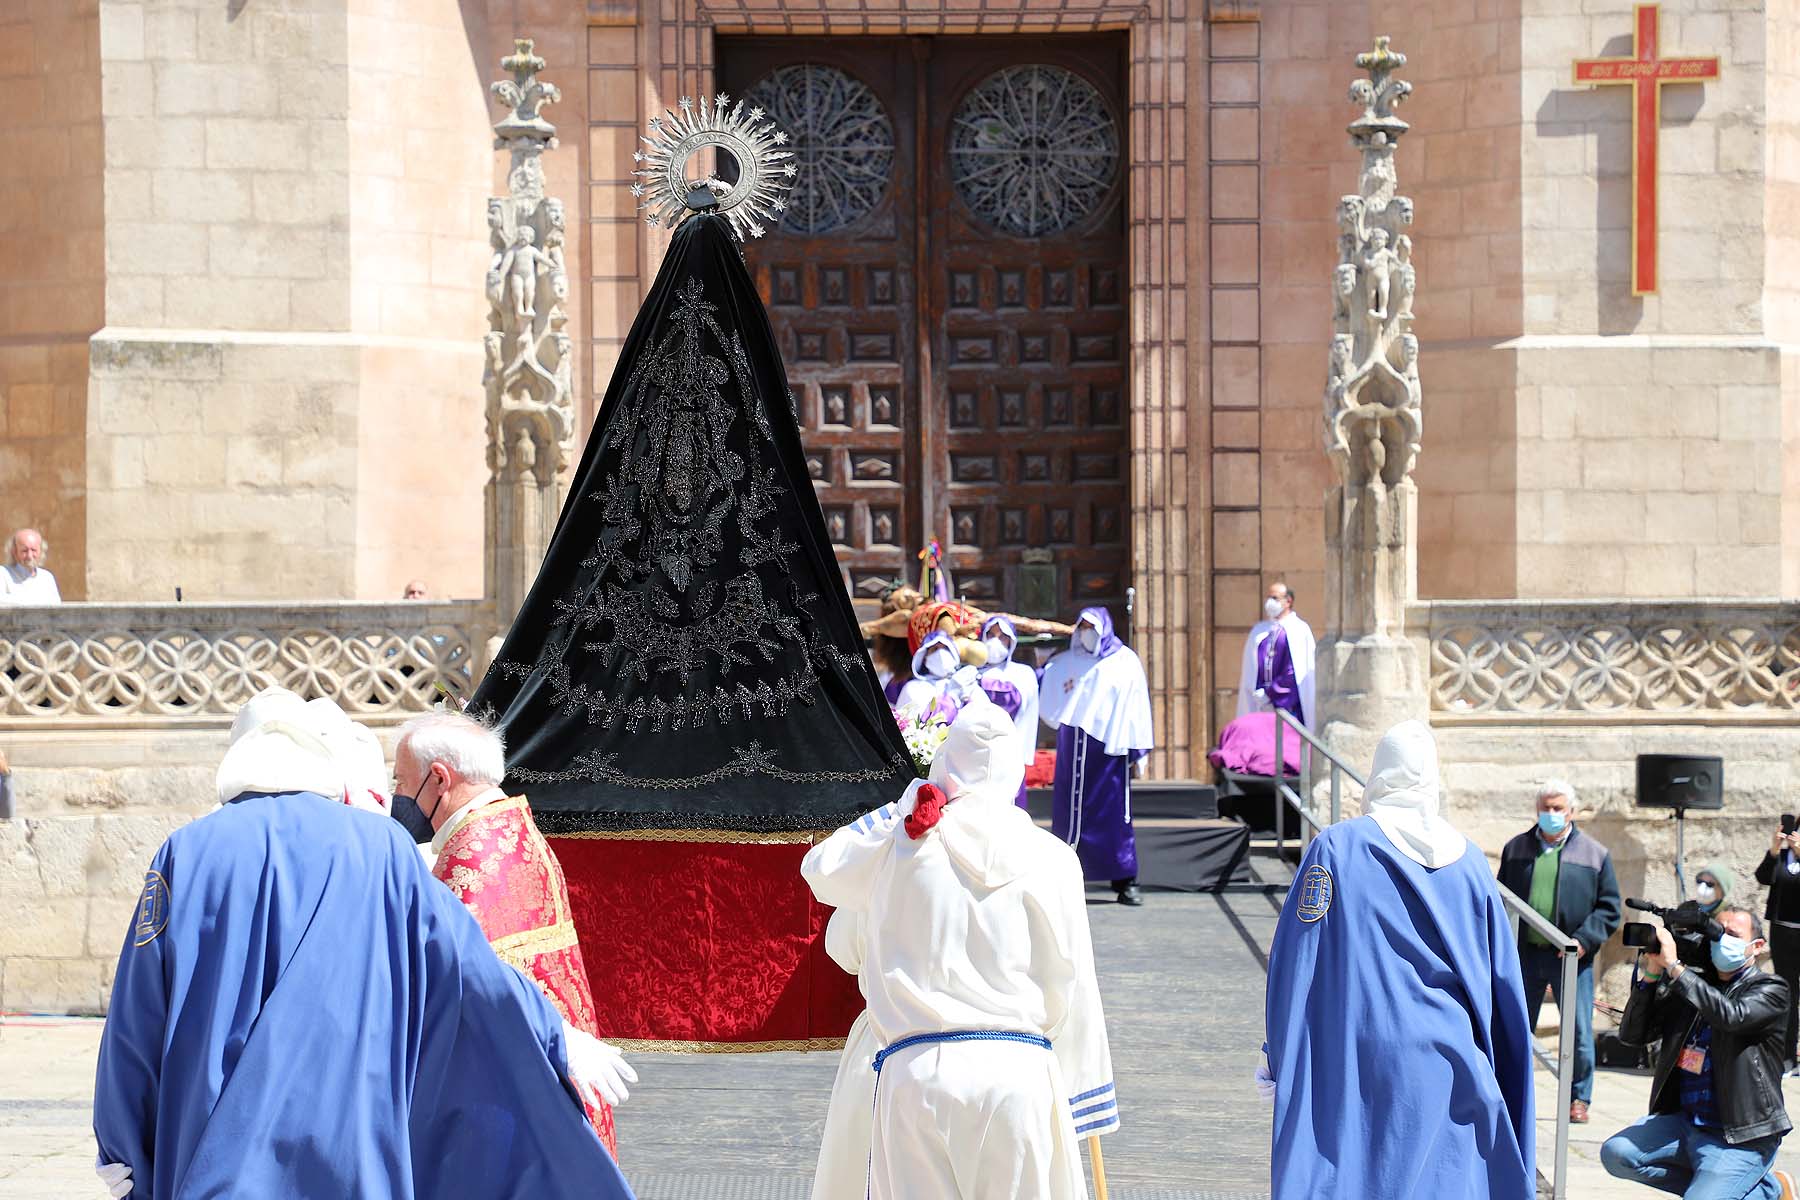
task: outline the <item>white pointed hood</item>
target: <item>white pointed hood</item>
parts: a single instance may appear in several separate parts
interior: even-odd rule
[[[1434,737],[1423,721],[1410,720],[1390,728],[1376,749],[1363,802],[1364,812],[1375,820],[1397,850],[1432,870],[1456,862],[1470,844],[1440,813],[1439,763]]]
[[[318,717],[296,694],[271,690],[261,694],[245,705],[233,723],[232,740],[216,775],[217,796],[222,805],[246,793],[311,792],[334,800],[344,797],[345,774],[318,728]]]
[[[1040,858],[1030,847],[1031,818],[1014,803],[1024,774],[1012,721],[1000,707],[978,694],[960,712],[932,762],[929,777],[950,799],[935,830],[925,836],[942,838],[946,849],[959,867],[990,889],[1002,886],[1025,872]]]

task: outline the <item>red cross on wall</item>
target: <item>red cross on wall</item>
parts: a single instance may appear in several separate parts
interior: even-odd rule
[[[1633,86],[1632,219],[1631,237],[1633,293],[1639,296],[1658,291],[1657,258],[1658,198],[1658,169],[1657,162],[1661,86],[1672,83],[1696,83],[1720,78],[1719,57],[1659,58],[1660,4],[1636,4],[1632,57],[1577,60],[1574,65],[1574,82],[1588,85],[1627,84]]]

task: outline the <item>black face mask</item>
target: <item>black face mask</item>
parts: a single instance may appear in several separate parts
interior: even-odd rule
[[[415,843],[423,844],[431,841],[435,832],[432,820],[423,810],[418,801],[426,784],[422,782],[416,795],[412,796],[396,794],[391,798],[390,816],[400,823]],[[434,813],[439,805],[434,804]],[[426,781],[432,778],[427,774]],[[442,804],[440,795],[438,804]]]

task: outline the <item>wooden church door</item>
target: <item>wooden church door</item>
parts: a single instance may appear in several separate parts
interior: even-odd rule
[[[1108,604],[1122,617],[1129,562],[1124,181],[1123,38],[743,38],[719,40],[719,91],[748,96],[788,131],[800,168],[784,220],[746,250],[790,373],[815,486],[853,597],[873,599],[886,579],[917,577],[916,551],[932,536],[944,542],[959,590],[980,605],[1066,618],[1084,604]],[[1049,551],[1050,566],[1026,564],[1030,550]]]

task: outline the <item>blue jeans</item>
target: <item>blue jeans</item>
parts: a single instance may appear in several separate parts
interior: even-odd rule
[[[1779,1200],[1781,1189],[1771,1170],[1782,1135],[1776,1135],[1735,1146],[1727,1143],[1718,1131],[1697,1128],[1685,1113],[1649,1115],[1606,1140],[1601,1149],[1601,1161],[1611,1176],[1632,1180],[1694,1200]]]
[[[1572,1086],[1572,1099],[1587,1102],[1592,1100],[1595,1045],[1593,1021],[1594,1001],[1594,984],[1591,958],[1585,956],[1578,965],[1574,1010],[1575,1026],[1574,1068]],[[1564,1006],[1562,966],[1559,956],[1548,948],[1525,943],[1520,946],[1521,962],[1529,1026],[1535,1030],[1541,1008],[1544,989],[1548,984],[1560,1009]]]

